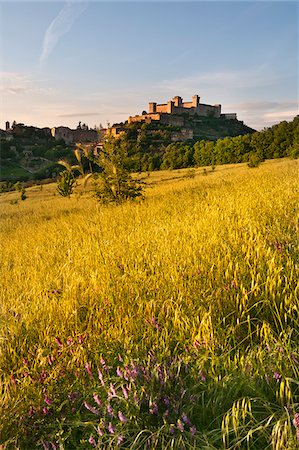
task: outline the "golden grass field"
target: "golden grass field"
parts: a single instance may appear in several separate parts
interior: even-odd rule
[[[1,271],[0,332],[0,376],[2,393],[0,400],[0,449],[54,448],[61,449],[111,448],[202,449],[298,449],[299,430],[298,247],[298,160],[268,160],[258,168],[250,169],[244,164],[221,166],[204,174],[203,169],[156,172],[141,175],[146,184],[144,201],[126,203],[120,206],[102,206],[80,186],[70,199],[55,195],[55,184],[26,189],[27,199],[20,202],[17,191],[0,195]],[[95,392],[105,406],[96,413],[85,406],[92,404]],[[125,386],[121,376],[114,375],[117,368],[128,375]],[[132,398],[119,395],[126,388],[131,389]],[[103,384],[96,373],[101,367],[105,378]],[[115,412],[107,416],[108,405],[115,406]],[[117,414],[119,407],[127,419],[122,421]],[[138,375],[129,374],[130,363]],[[111,382],[118,391],[114,397]],[[77,399],[68,400],[74,391]]]

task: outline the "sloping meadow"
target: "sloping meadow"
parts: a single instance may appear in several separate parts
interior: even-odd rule
[[[266,162],[256,169],[239,166],[224,166],[212,172],[197,170],[190,176],[186,170],[176,181],[150,174],[144,201],[115,206],[101,206],[88,194],[65,199],[54,196],[50,188],[28,190],[27,199],[17,204],[10,200],[14,194],[4,194],[1,199],[1,262],[0,345],[1,407],[0,442],[4,449],[85,449],[89,448],[158,449],[236,449],[295,449],[299,440],[298,334],[298,161],[279,160]]]

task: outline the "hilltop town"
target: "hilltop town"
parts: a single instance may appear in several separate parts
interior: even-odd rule
[[[0,130],[2,168],[1,179],[28,178],[32,177],[36,178],[55,177],[59,171],[56,162],[62,158],[72,159],[74,147],[78,144],[88,145],[98,151],[107,137],[112,136],[116,138],[126,137],[129,144],[131,153],[141,152],[143,159],[150,155],[155,156],[170,144],[177,142],[186,142],[190,143],[204,139],[213,141],[228,136],[232,137],[253,132],[253,130],[237,119],[237,113],[222,113],[220,104],[212,105],[201,103],[199,95],[194,95],[191,101],[184,102],[181,96],[177,96],[162,104],[150,102],[147,110],[138,115],[131,116],[124,122],[114,124],[109,128],[97,127],[91,128],[84,123],[79,122],[78,126],[74,129],[64,126],[39,128],[13,122],[12,126],[7,120],[4,130]]]

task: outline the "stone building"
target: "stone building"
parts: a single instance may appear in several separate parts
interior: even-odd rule
[[[191,102],[183,102],[182,97],[178,96],[175,97],[166,103],[162,104],[158,104],[154,102],[149,102],[149,112],[129,118],[128,123],[142,122],[149,123],[153,121],[159,121],[166,124],[181,126],[184,124],[184,118],[180,116],[183,114],[194,115],[219,118],[222,116],[221,111],[221,104],[211,105],[200,103],[200,98],[198,95],[194,95]]]
[[[96,129],[89,129],[87,125],[83,124],[82,126],[80,121],[76,129],[72,129],[63,126],[51,128],[51,132],[52,136],[57,140],[63,139],[67,144],[78,143],[98,142],[99,138],[99,135]]]
[[[182,97],[178,96],[169,101],[165,104],[158,104],[153,102],[149,103],[149,113],[160,113],[177,114],[181,114],[186,113],[190,115],[199,114],[197,115],[204,116],[213,115],[213,117],[220,117],[221,111],[221,105],[209,105],[200,103],[200,98],[198,95],[194,95],[191,102],[183,102]]]

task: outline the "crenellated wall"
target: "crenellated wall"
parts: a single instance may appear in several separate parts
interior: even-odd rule
[[[208,105],[200,103],[200,98],[198,95],[194,95],[191,102],[183,102],[182,97],[179,96],[173,97],[174,98],[166,103],[168,104],[158,104],[154,102],[149,102],[149,113],[153,113],[160,112],[158,113],[178,114],[182,114],[187,113],[191,115],[197,114],[203,116],[209,116],[220,117],[221,113],[221,105]]]

